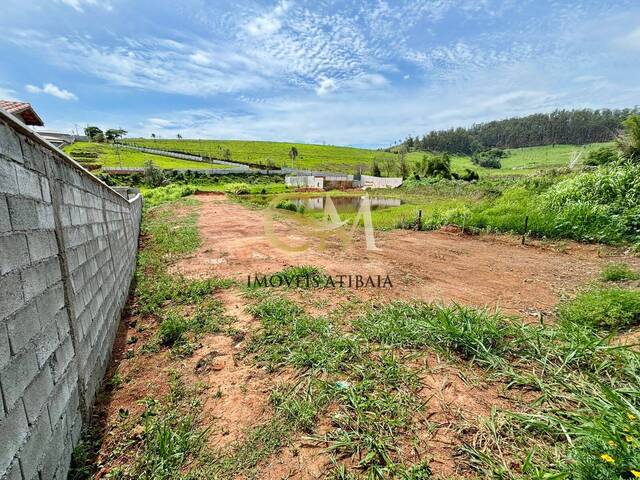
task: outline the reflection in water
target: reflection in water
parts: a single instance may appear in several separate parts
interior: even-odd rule
[[[357,212],[360,206],[361,201],[361,197],[353,196],[339,196],[335,197],[330,197],[338,212]],[[304,206],[305,211],[323,211],[325,206],[326,196],[319,196],[317,197],[308,197],[292,199],[296,206]],[[370,206],[372,210],[383,208],[400,206],[402,203],[401,199],[385,197],[369,197]]]

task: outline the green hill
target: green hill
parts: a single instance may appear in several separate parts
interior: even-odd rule
[[[587,145],[564,145],[529,147],[507,150],[507,157],[502,159],[502,169],[483,168],[473,164],[469,156],[451,156],[452,171],[461,172],[466,168],[476,170],[481,176],[524,175],[529,175],[541,170],[556,168],[567,168],[572,162],[579,166],[586,159],[590,151],[613,143],[596,143]],[[408,154],[409,162],[414,163],[420,160],[427,152],[412,152]]]
[[[121,167],[126,168],[143,167],[146,160],[152,160],[157,167],[163,169],[189,169],[193,170],[202,169],[209,169],[228,168],[223,165],[184,160],[141,152],[124,148],[117,148],[109,144],[101,143],[78,142],[64,147],[64,151],[81,164],[115,168]]]
[[[294,145],[298,151],[298,156],[293,164],[295,168],[302,169],[354,173],[360,165],[366,172],[370,167],[374,156],[390,156],[394,154],[373,150],[335,146],[278,142],[227,140],[176,140],[126,139],[125,143],[171,151],[188,153],[252,165],[286,167],[292,167],[292,162],[289,156],[289,152]],[[227,149],[231,154],[224,154]]]

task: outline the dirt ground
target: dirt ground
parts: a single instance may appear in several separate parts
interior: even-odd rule
[[[505,312],[525,317],[551,314],[561,295],[573,293],[578,285],[594,277],[606,261],[611,261],[613,257],[602,258],[601,247],[565,242],[554,244],[528,240],[522,247],[520,238],[504,235],[466,235],[453,228],[430,232],[399,231],[375,232],[375,241],[378,251],[367,250],[363,235],[358,233],[352,243],[346,245],[337,239],[329,239],[321,251],[318,241],[310,240],[310,248],[300,252],[284,251],[274,246],[265,232],[265,212],[233,203],[218,195],[201,195],[199,226],[203,242],[199,250],[176,265],[176,270],[190,277],[230,277],[246,282],[248,275],[274,273],[288,266],[314,265],[333,275],[390,276],[393,288],[349,289],[349,293],[365,298],[412,299],[462,303],[477,306],[499,307]],[[309,240],[307,227],[290,220],[274,222],[277,238],[290,245],[302,245]],[[332,292],[317,291],[313,294],[323,296]]]
[[[172,266],[173,271],[193,278],[226,277],[246,282],[247,275],[275,273],[288,266],[313,265],[332,275],[390,276],[393,288],[319,289],[291,292],[292,297],[313,314],[328,314],[341,304],[347,317],[349,302],[363,300],[419,299],[495,307],[529,321],[543,317],[553,318],[553,308],[563,296],[572,294],[581,284],[594,278],[615,251],[602,252],[601,247],[568,243],[554,244],[530,241],[523,247],[517,237],[502,235],[467,235],[453,228],[432,232],[395,231],[374,233],[378,251],[367,251],[361,233],[349,246],[333,239],[321,250],[316,239],[306,251],[290,252],[275,248],[265,233],[265,213],[234,203],[219,195],[200,195],[199,227],[202,240],[201,249]],[[273,375],[240,355],[244,343],[260,325],[246,310],[247,301],[236,287],[214,293],[224,303],[227,314],[235,318],[234,329],[242,333],[236,338],[223,335],[207,335],[191,357],[175,362],[167,352],[138,355],[144,340],[154,332],[152,327],[141,336],[135,325],[144,319],[125,319],[121,325],[108,378],[116,373],[127,380],[127,387],[113,390],[97,407],[108,436],[102,450],[107,453],[117,436],[118,414],[124,410],[140,415],[142,408],[139,401],[146,396],[158,397],[166,393],[167,385],[157,379],[176,369],[187,383],[207,385],[203,399],[202,427],[208,429],[207,445],[214,449],[227,447],[242,440],[247,430],[267,421],[270,415],[269,395],[279,384],[291,381],[296,372],[286,371]],[[403,447],[403,457],[413,461],[428,460],[436,478],[466,478],[469,473],[459,461],[458,448],[474,432],[472,426],[496,408],[518,409],[527,402],[502,385],[487,380],[481,371],[451,359],[427,352],[414,360],[420,373],[424,411],[416,421],[417,443]],[[332,466],[323,445],[309,441],[302,433],[290,439],[280,452],[263,460],[252,475],[262,479],[321,479]],[[278,239],[297,246],[308,240],[305,228],[290,220],[274,222]],[[332,427],[328,417],[320,419],[316,434]],[[107,467],[98,474],[98,478],[109,472]],[[136,355],[126,356],[126,350],[134,350]]]

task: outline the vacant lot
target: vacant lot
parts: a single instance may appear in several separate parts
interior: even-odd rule
[[[640,307],[635,291],[638,259],[621,256],[617,250],[571,243],[520,245],[515,237],[490,235],[468,236],[455,229],[427,232],[375,232],[380,251],[365,251],[359,234],[351,248],[329,239],[325,248],[289,254],[273,247],[264,234],[265,212],[233,203],[221,195],[207,195],[163,205],[146,213],[135,290],[119,334],[106,388],[99,401],[95,424],[76,453],[75,479],[94,474],[99,478],[404,478],[632,478],[638,458],[638,356],[631,346]],[[331,274],[390,275],[394,288],[374,289],[246,288],[246,275],[276,273],[285,276]],[[274,230],[281,240],[297,245],[307,240],[306,231],[291,220],[275,220]],[[593,290],[622,309],[628,316],[593,301]]]

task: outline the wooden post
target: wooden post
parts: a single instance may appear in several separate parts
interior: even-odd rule
[[[525,216],[524,227],[524,231],[522,236],[522,240],[521,244],[524,245],[525,245],[525,241],[528,228],[528,216],[529,215]]]
[[[422,210],[419,210],[417,219],[415,227],[416,232],[417,231],[421,231],[421,224]]]

